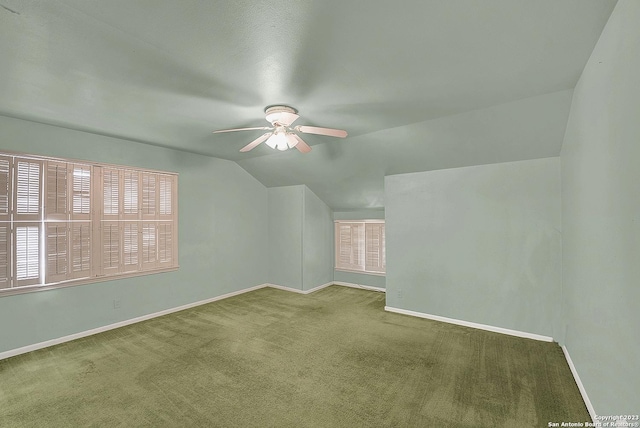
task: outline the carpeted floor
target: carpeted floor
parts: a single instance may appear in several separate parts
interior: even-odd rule
[[[547,427],[549,422],[588,421],[589,416],[559,345],[498,334],[385,312],[384,294],[333,285],[308,296],[267,288],[42,350],[0,361],[0,427],[113,427],[117,426],[190,427]]]

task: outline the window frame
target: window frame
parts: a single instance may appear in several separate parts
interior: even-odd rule
[[[386,276],[385,225],[385,220],[381,219],[366,219],[364,220],[334,220],[334,270],[339,271],[381,276]],[[380,266],[377,270],[373,270],[367,262],[368,239],[368,230],[372,230],[372,225],[382,225],[381,233],[379,238],[381,242],[378,246],[377,250],[378,254],[378,266]],[[358,250],[354,254],[353,247],[349,251],[349,263],[341,262],[343,236],[341,233],[341,226],[343,233],[345,225],[350,228],[349,246],[352,247],[351,243],[353,242],[354,234],[354,227],[358,240],[357,244]],[[354,261],[354,257],[358,259]]]
[[[0,249],[6,256],[8,286],[0,289],[0,297],[113,280],[174,271],[179,269],[178,236],[178,173],[169,171],[83,160],[29,154],[0,150],[0,160],[9,160],[9,178],[7,202],[9,206],[9,214],[0,214],[0,226],[8,230],[7,251]],[[21,285],[17,277],[17,228],[26,225],[38,225],[39,276],[36,282]],[[39,179],[39,214],[18,214],[17,206],[18,160],[40,164]],[[103,225],[117,223],[119,241],[118,245],[120,269],[104,269]],[[124,269],[124,236],[123,231],[125,223],[137,223],[138,264],[136,268]],[[105,182],[103,182],[103,171],[115,171],[118,176],[118,214],[110,215],[104,213]],[[137,175],[137,216],[124,213],[124,172]],[[68,247],[60,252],[60,261],[54,259],[59,255],[51,253],[50,240],[58,246],[56,238],[48,236],[49,230],[58,227],[60,237],[65,224],[68,230],[65,238],[59,241]],[[146,207],[153,202],[153,213],[150,209],[143,216],[143,191],[148,198],[149,189],[143,189],[143,173],[150,180],[155,181],[152,198],[146,200]],[[147,254],[151,254],[155,259],[143,263],[142,231],[143,225],[154,235],[151,241],[147,240]],[[67,269],[51,272],[48,266],[57,263],[67,264]],[[164,233],[163,261],[159,260],[160,248],[159,238],[160,230]],[[48,182],[50,176],[55,178],[55,184],[65,182],[54,190]],[[57,206],[51,209],[51,202],[57,198],[51,191],[62,198]],[[80,255],[76,265],[81,271],[74,271],[74,251]],[[80,203],[80,209],[74,211],[74,200]],[[164,204],[162,216],[159,209],[161,198]],[[159,193],[162,180],[164,195]],[[85,182],[88,173],[89,181],[89,188]],[[88,212],[86,202],[88,197],[90,202]],[[75,183],[76,176],[83,183]],[[62,165],[63,170],[55,170]]]

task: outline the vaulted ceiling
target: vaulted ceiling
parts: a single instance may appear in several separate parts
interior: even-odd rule
[[[161,0],[0,0],[0,114],[233,160],[267,186],[306,184],[335,210],[383,208],[383,175],[559,155],[573,88],[615,4],[615,0],[409,0],[400,2],[352,0],[237,0],[233,1]],[[308,154],[275,151],[263,145],[245,154],[238,150],[262,132],[210,133],[215,129],[265,125],[263,107],[278,103],[294,106],[302,117],[295,124],[324,126],[348,130],[347,139],[303,135],[314,150]]]

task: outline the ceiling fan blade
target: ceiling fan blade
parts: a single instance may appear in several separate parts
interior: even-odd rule
[[[297,143],[295,146],[296,150],[297,149],[302,153],[307,153],[311,151],[311,147],[298,136],[295,134],[290,134],[294,136],[297,141]]]
[[[249,128],[242,128],[232,129],[228,129],[213,131],[213,133],[222,133],[239,131],[256,130],[270,130],[274,128],[266,127],[251,127]]]
[[[271,133],[265,133],[241,149],[240,148],[240,152],[247,152],[251,150],[267,139],[273,134]]]
[[[286,140],[288,147],[288,148],[292,148],[296,146],[299,142],[296,134],[292,133],[286,133],[285,138],[286,136]]]
[[[348,135],[346,131],[342,130],[327,128],[308,126],[296,126],[295,129],[300,132],[321,135],[344,138]]]

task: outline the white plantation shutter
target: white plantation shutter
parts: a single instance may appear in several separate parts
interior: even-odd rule
[[[47,161],[45,169],[45,186],[46,190],[45,219],[46,262],[45,269],[45,283],[52,283],[91,276],[91,247],[92,181],[92,169],[91,165]]]
[[[77,220],[89,220],[91,213],[91,166],[87,165],[73,164],[72,183],[72,219]]]
[[[362,269],[364,265],[365,257],[365,229],[363,224],[353,224],[351,229],[352,233],[352,266]]]
[[[103,168],[100,173],[103,214],[99,236],[101,243],[100,275],[109,275],[140,270],[152,270],[158,268],[170,268],[177,265],[177,247],[175,199],[177,192],[177,181],[175,175],[157,173],[153,172]]]
[[[15,285],[20,286],[31,285],[39,283],[40,275],[40,229],[38,224],[18,223],[14,227],[15,233]]]
[[[92,260],[91,251],[91,226],[89,222],[73,222],[71,225],[71,276],[74,278],[80,278],[89,277],[91,274],[91,264]]]
[[[368,272],[375,273],[384,273],[386,268],[385,264],[384,241],[384,223],[380,221],[335,221],[335,252],[336,256],[335,267],[339,270],[347,270]]]
[[[175,195],[175,176],[165,175],[159,175],[159,220],[172,220],[174,212],[173,209],[174,203],[173,199]]]
[[[40,257],[41,253],[40,220],[42,216],[42,173],[43,161],[16,157],[13,164],[13,188],[15,196],[13,202],[13,235],[14,239],[13,246],[14,268],[13,287],[32,285],[40,283]]]
[[[134,275],[138,273],[177,268],[178,243],[177,238],[177,174],[92,163],[85,163],[27,155],[17,156],[0,152],[0,293],[24,286],[52,284],[73,280],[88,280],[103,276]]]
[[[109,275],[119,273],[121,269],[121,246],[122,239],[120,223],[118,222],[103,222],[101,230],[102,230],[102,266],[104,275]]]
[[[140,236],[139,231],[138,222],[125,222],[123,228],[123,250],[122,254],[123,260],[123,265],[122,269],[126,272],[135,271],[139,270],[139,250],[140,246],[139,241]]]
[[[381,253],[382,261],[381,259],[382,271],[386,273],[386,249],[385,230],[385,226],[383,223],[381,233]]]
[[[11,197],[11,174],[12,158],[5,156],[0,156],[0,221],[10,221]]]
[[[102,192],[103,196],[103,220],[112,219],[118,219],[122,208],[121,199],[122,191],[121,186],[122,178],[121,180],[122,171],[109,168],[103,168],[102,174],[103,180]]]
[[[14,192],[15,198],[14,215],[14,219],[21,221],[34,220],[39,220],[41,217],[41,199],[42,161],[18,158],[16,158],[14,164]]]
[[[158,208],[157,210],[158,196],[158,176],[154,173],[142,172],[142,203],[141,210],[143,219],[156,219]]]
[[[336,251],[336,267],[349,270],[364,270],[364,258],[365,254],[364,237],[365,239],[364,225],[361,223],[349,222],[336,222],[336,242],[337,246]]]
[[[55,222],[51,223],[47,223],[45,227],[46,241],[46,269],[45,282],[50,283],[62,281],[68,279],[69,267],[69,228],[67,222]]]
[[[376,223],[372,224],[368,223],[365,226],[365,243],[366,249],[365,270],[375,272],[384,272],[383,255],[383,238],[384,224]]]
[[[10,221],[11,207],[11,174],[12,158],[5,156],[0,156],[0,289],[5,289],[11,287],[11,225]]]
[[[337,223],[336,226],[337,230],[336,239],[338,246],[336,250],[336,267],[347,269],[351,268],[352,252],[351,224],[345,224]]]
[[[176,200],[177,190],[177,183],[176,176],[160,174],[158,177],[159,183],[159,211],[158,216],[159,222],[157,226],[157,266],[161,268],[174,266],[178,265],[175,256],[177,253],[177,214],[175,208],[177,204]]]
[[[45,169],[45,220],[69,220],[68,190],[69,174],[70,169],[67,163],[61,162],[47,161]]]
[[[139,177],[140,173],[138,171],[130,170],[123,170],[123,214],[125,219],[138,219],[140,211],[138,202],[139,196],[140,181]]]
[[[147,269],[155,267],[157,260],[157,248],[156,227],[156,223],[142,223],[142,268]]]
[[[11,253],[10,224],[2,222],[0,225],[0,289],[10,288],[11,284],[10,269]]]
[[[161,265],[165,264],[168,265],[173,265],[173,223],[159,223],[158,226],[158,263]]]

